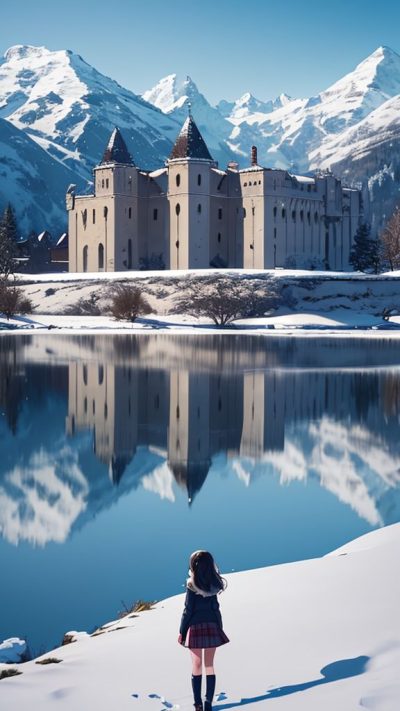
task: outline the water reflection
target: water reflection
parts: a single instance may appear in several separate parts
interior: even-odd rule
[[[394,342],[375,342],[373,346],[361,341],[310,341],[228,337],[63,337],[0,338],[0,448],[0,531],[10,544],[25,541],[38,545],[65,541],[69,535],[124,494],[140,486],[174,502],[176,485],[185,491],[190,507],[212,472],[221,467],[221,459],[246,487],[264,475],[276,475],[281,484],[314,479],[373,527],[400,519],[400,448],[399,431],[400,395],[399,346]]]

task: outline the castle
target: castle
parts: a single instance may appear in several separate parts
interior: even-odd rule
[[[259,166],[256,147],[252,147],[250,167],[241,170],[235,162],[230,162],[225,170],[221,170],[210,154],[193,117],[189,114],[178,136],[166,165],[155,171],[143,171],[135,165],[118,128],[113,131],[101,162],[94,170],[94,195],[75,196],[74,185],[69,188],[66,199],[69,221],[69,271],[75,272],[117,271],[147,269],[243,268],[248,269],[297,268],[350,270],[349,257],[352,242],[360,221],[361,195],[358,190],[343,187],[340,180],[330,174],[308,177],[296,176],[283,169],[270,169]]]

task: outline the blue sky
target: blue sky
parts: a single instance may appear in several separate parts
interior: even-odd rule
[[[328,3],[324,0],[229,0],[111,0],[70,0],[60,3],[49,0],[11,0],[1,11],[0,44],[1,54],[12,44],[43,44],[52,49],[69,48],[80,54],[100,71],[110,76],[137,93],[151,87],[164,75],[175,72],[182,76],[189,74],[212,103],[222,98],[235,99],[248,90],[261,99],[273,98],[283,91],[293,96],[311,96],[341,77],[380,45],[387,45],[400,53],[400,4],[394,0],[336,0]]]

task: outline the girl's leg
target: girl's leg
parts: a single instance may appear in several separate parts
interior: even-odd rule
[[[202,673],[202,649],[190,649],[192,664],[192,677],[191,677],[193,693],[195,707],[196,706],[202,707],[201,689]]]
[[[216,648],[215,647],[211,648],[204,648],[204,661],[206,676],[206,687],[205,706],[205,710],[211,709],[215,688],[216,679],[213,665]]]

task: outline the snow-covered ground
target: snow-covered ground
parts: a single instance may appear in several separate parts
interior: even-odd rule
[[[221,599],[224,627],[231,642],[216,652],[217,688],[214,709],[230,709],[241,707],[287,711],[352,711],[360,708],[378,711],[396,711],[400,706],[400,618],[398,602],[400,595],[400,523],[368,534],[322,558],[228,574],[228,587]],[[126,617],[104,626],[100,635],[76,634],[76,641],[44,655],[61,661],[57,664],[38,665],[35,660],[17,666],[22,675],[1,680],[1,708],[22,711],[64,709],[79,711],[83,709],[159,711],[170,708],[183,710],[192,708],[189,653],[176,643],[184,596],[180,594],[157,603],[152,610]],[[11,666],[0,664],[0,671]]]
[[[224,328],[222,332],[256,333],[273,335],[290,334],[342,334],[358,332],[370,336],[375,332],[393,337],[400,334],[400,316],[390,316],[390,322],[385,321],[382,315],[385,308],[389,308],[400,314],[400,271],[375,276],[358,273],[336,272],[315,272],[295,270],[208,270],[75,274],[71,273],[30,275],[20,275],[21,283],[25,294],[32,300],[34,311],[31,316],[12,319],[9,323],[0,316],[0,329],[10,326],[23,330],[32,329],[44,332],[54,327],[58,332],[85,331],[128,332],[153,331],[204,333],[217,330],[209,319],[173,313],[174,302],[190,280],[222,276],[237,279],[267,280],[285,293],[287,304],[263,317],[236,321],[230,328]],[[98,303],[103,309],[109,299],[109,288],[115,280],[138,282],[153,309],[152,314],[133,323],[115,320],[109,315],[93,316],[66,315],[66,311],[77,304],[80,299],[100,298]]]

